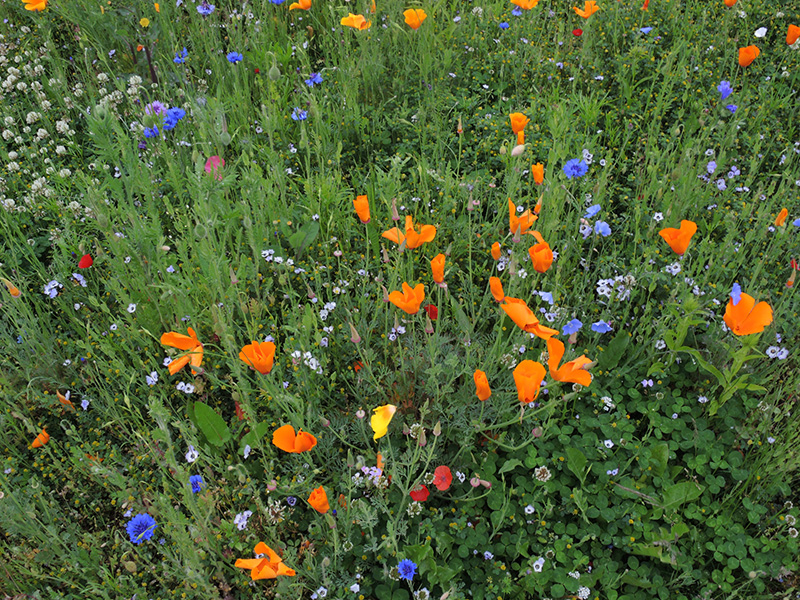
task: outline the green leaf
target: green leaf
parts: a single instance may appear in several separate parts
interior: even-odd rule
[[[598,359],[598,365],[601,370],[608,370],[617,366],[626,349],[630,342],[630,335],[621,329],[612,340],[606,350],[601,353]]]
[[[464,336],[469,337],[472,330],[471,325],[467,316],[454,296],[450,295],[451,307],[458,325],[459,329]]]
[[[194,404],[195,416],[196,420],[195,423],[210,443],[216,446],[221,446],[231,438],[230,430],[225,422],[212,408],[205,404],[199,401]]]
[[[663,495],[663,505],[665,509],[676,509],[682,504],[696,499],[701,495],[705,488],[700,485],[690,481],[686,481],[675,484],[666,489]]]
[[[318,235],[320,229],[318,221],[310,221],[303,226],[296,232],[290,236],[288,241],[297,254],[300,255],[307,248],[311,245]]]
[[[252,447],[256,445],[256,441],[264,437],[268,432],[271,426],[268,422],[261,422],[254,428],[244,436],[242,438],[240,442],[240,450],[249,445]]]
[[[653,473],[656,475],[661,476],[666,468],[669,456],[669,447],[668,443],[665,442],[654,445],[651,449],[651,457],[654,463],[653,468]]]
[[[502,474],[510,471],[519,466],[523,466],[523,463],[517,459],[510,459],[505,462],[503,466],[499,471],[498,474]]]
[[[569,447],[566,449],[567,461],[567,466],[578,478],[583,483],[585,476],[584,470],[587,462],[587,459],[581,451],[575,448]]]

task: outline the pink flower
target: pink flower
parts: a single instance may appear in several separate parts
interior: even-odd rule
[[[225,160],[216,155],[208,158],[208,159],[205,165],[205,171],[208,173],[212,173],[212,169],[213,170],[215,178],[220,181],[223,179],[222,174],[217,172],[220,168],[225,166]]]

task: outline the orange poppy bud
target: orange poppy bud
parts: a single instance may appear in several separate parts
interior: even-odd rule
[[[293,3],[289,6],[289,10],[301,9],[304,10],[310,10],[311,6],[311,0],[300,0],[297,2]]]
[[[530,120],[522,113],[517,112],[510,114],[510,120],[513,133],[517,134],[523,131],[525,127]]]
[[[539,243],[529,248],[529,253],[534,269],[535,270],[540,273],[545,273],[551,266],[554,258],[553,253],[549,245],[544,240],[538,231],[534,231],[533,234]]]
[[[74,411],[76,410],[74,405],[69,398],[70,393],[68,390],[67,395],[63,395],[58,391],[56,391],[56,395],[60,403]]]
[[[499,260],[501,253],[500,246],[499,242],[494,242],[491,248],[491,255],[494,260]]]
[[[199,341],[194,330],[189,326],[188,331],[189,335],[180,334],[175,332],[168,332],[161,335],[160,342],[164,345],[191,352],[171,361],[168,366],[169,374],[174,375],[189,363],[193,374],[198,374],[201,372],[200,367],[203,357],[203,346]]]
[[[772,322],[773,318],[773,312],[771,307],[767,303],[762,301],[756,304],[754,298],[747,294],[741,292],[739,302],[734,306],[733,299],[729,299],[724,316],[724,321],[733,333],[738,336],[754,334],[762,332],[766,326]]]
[[[535,184],[540,185],[543,183],[544,167],[542,163],[538,163],[531,166],[531,174],[533,177]],[[534,211],[537,213],[538,215],[538,211]]]
[[[274,357],[276,347],[273,342],[258,342],[254,341],[250,344],[243,347],[239,354],[239,358],[248,365],[263,375],[270,373],[273,367]]]
[[[373,414],[370,421],[370,424],[374,432],[373,440],[375,441],[388,433],[388,426],[392,419],[395,413],[397,408],[395,405],[387,404],[373,409]]]
[[[551,337],[547,341],[548,355],[549,353],[548,364],[551,377],[557,381],[575,383],[581,384],[585,387],[589,386],[592,380],[591,375],[588,371],[584,370],[583,366],[593,362],[584,355],[566,363],[559,368],[558,364],[561,360],[565,351],[565,346],[560,340]]]
[[[476,394],[480,401],[486,401],[491,395],[491,391],[486,374],[486,373],[479,369],[474,372],[474,380],[476,387]]]
[[[529,10],[536,7],[539,1],[540,0],[511,0],[511,3],[515,5],[524,10]]]
[[[782,208],[779,214],[774,223],[777,226],[784,226],[786,220],[788,216],[788,211],[786,208]]]
[[[519,401],[527,404],[535,401],[539,394],[541,385],[546,373],[544,366],[537,362],[530,360],[523,360],[514,370],[513,375],[518,394]]]
[[[457,134],[461,135],[462,133],[463,135],[463,129],[461,117],[458,118],[457,129]]]
[[[749,46],[745,47],[739,49],[739,63],[741,67],[746,67],[750,65],[756,57],[760,56],[760,51],[758,47],[754,45]]]
[[[41,433],[37,436],[31,445],[32,448],[38,448],[44,445],[49,442],[50,437],[44,429],[42,429]]]
[[[658,233],[669,245],[673,251],[680,255],[684,254],[688,248],[691,239],[697,229],[696,223],[686,220],[682,220],[681,225],[679,229],[671,228],[665,228]]]
[[[732,7],[736,4],[737,0],[724,0],[724,4],[728,7]]]
[[[17,298],[21,296],[21,291],[9,280],[4,278],[0,278],[0,282],[2,282],[6,287],[9,293],[12,297]]]
[[[354,207],[359,218],[362,223],[365,224],[369,223],[371,219],[370,216],[370,210],[367,195],[359,195],[353,201]]]
[[[643,5],[642,10],[646,11],[647,10],[648,10],[650,0],[645,0]]]
[[[500,279],[497,277],[492,276],[490,279],[490,289],[492,294],[494,298],[497,302],[504,302],[505,297],[502,285]]]
[[[423,9],[409,9],[403,12],[406,24],[410,26],[414,30],[418,29],[427,17],[427,15]]]
[[[312,492],[308,499],[309,504],[317,511],[324,515],[330,508],[328,498],[323,486],[320,486],[312,491]]]
[[[444,279],[445,256],[444,254],[440,254],[430,261],[431,270],[433,279],[437,284],[442,285],[444,282],[443,277]]]
[[[370,11],[372,14],[376,13],[376,11],[377,9],[375,0],[372,0],[371,3]]]
[[[536,336],[546,340],[553,335],[558,334],[558,331],[541,325],[538,319],[524,301],[520,299],[509,297],[505,297],[505,303],[500,306],[514,322],[518,326],[526,332],[535,334]]]
[[[295,436],[294,428],[288,424],[277,429],[273,434],[272,444],[280,449],[288,453],[301,453],[312,449],[317,443],[317,439],[309,433],[299,430]]]
[[[792,270],[791,274],[788,280],[787,279],[786,287],[790,288],[793,287],[796,279],[796,275],[797,271],[796,270]]]
[[[595,0],[586,0],[584,6],[582,10],[574,6],[573,9],[581,18],[588,19],[592,15],[599,10],[599,8]]]
[[[534,208],[534,214],[538,215],[539,214],[540,214],[542,208],[542,204],[543,196],[540,196]]]
[[[249,559],[237,559],[235,563],[236,567],[250,570],[252,580],[268,579],[274,579],[280,576],[295,576],[296,572],[285,565],[279,555],[272,549],[262,542],[260,542],[254,547],[254,552],[259,555],[263,555],[263,558]]]
[[[154,3],[154,7],[157,13],[160,13],[160,7],[158,3]]]
[[[341,25],[351,27],[359,30],[363,30],[368,29],[371,25],[371,21],[366,21],[363,15],[356,15],[349,12],[348,16],[341,19]]]
[[[420,283],[413,289],[405,282],[402,283],[402,292],[398,291],[394,291],[389,294],[389,301],[402,310],[410,314],[414,314],[418,312],[425,296],[424,291],[424,285]]]
[[[800,27],[795,25],[791,24],[788,27],[786,41],[788,45],[794,45],[800,37]]]

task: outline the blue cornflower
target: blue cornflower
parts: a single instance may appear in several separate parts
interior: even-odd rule
[[[411,581],[416,573],[417,565],[412,561],[408,559],[403,559],[398,566],[398,572],[401,578],[406,580]]]
[[[595,233],[604,236],[602,237],[606,237],[611,234],[611,230],[609,226],[606,222],[602,221],[597,221],[595,224]]]
[[[282,4],[285,0],[270,0],[271,2],[272,3],[278,5]]]
[[[609,324],[602,320],[592,324],[591,329],[596,332],[602,333],[606,333],[612,330],[612,328]]]
[[[182,51],[183,52],[176,52],[175,57],[172,61],[177,64],[181,64],[184,63],[186,58],[187,58],[188,54],[187,48],[184,47]]]
[[[721,81],[717,88],[717,89],[721,94],[721,100],[724,100],[733,93],[733,89],[728,81]]]
[[[291,118],[296,121],[301,121],[307,119],[307,111],[302,110],[298,107],[295,107],[291,115]]]
[[[168,109],[164,118],[164,124],[163,126],[164,130],[171,130],[177,125],[178,121],[182,119],[186,114],[185,110],[177,107],[172,108]]]
[[[737,283],[733,283],[732,290],[730,294],[731,299],[734,306],[738,305],[741,299],[741,295],[742,291],[740,285]]]
[[[320,84],[324,81],[320,73],[311,73],[308,79],[305,80],[306,85],[313,88],[315,84]]]
[[[584,176],[588,170],[588,165],[580,159],[570,159],[563,168],[563,170],[568,179]]]
[[[508,29],[510,27],[509,23],[505,22],[501,22],[499,25],[500,28],[504,30]]]
[[[229,52],[227,55],[227,59],[230,63],[235,64],[243,60],[243,57],[241,53],[233,52]]]
[[[728,104],[730,105],[726,105],[726,109],[728,109],[732,114],[736,114],[735,113],[738,108],[738,106],[733,104]]]
[[[214,12],[216,6],[209,4],[207,0],[203,0],[202,4],[197,7],[197,12],[204,16],[207,16]]]
[[[512,14],[514,16],[520,16],[522,15],[522,11],[519,7],[515,7],[512,11],[511,15]]]
[[[192,489],[192,493],[197,493],[201,491],[203,485],[203,481],[201,475],[192,475],[189,479]]]
[[[563,327],[562,332],[565,335],[570,335],[576,333],[581,329],[583,325],[582,322],[577,319],[573,319]]]
[[[653,27],[644,27],[639,29],[645,35],[650,33],[651,30],[652,32]]]
[[[146,513],[139,513],[128,522],[126,529],[132,543],[137,544],[141,544],[142,542],[151,538],[157,525],[153,517]]]
[[[600,212],[601,208],[602,207],[598,204],[594,204],[588,208],[586,213],[584,216],[585,219],[590,219]]]
[[[152,128],[144,128],[143,132],[146,139],[147,138],[151,138],[158,137],[159,133],[157,126],[153,126]]]

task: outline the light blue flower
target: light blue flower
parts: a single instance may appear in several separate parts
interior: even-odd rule
[[[592,330],[599,333],[606,333],[612,330],[612,328],[609,324],[602,320],[593,323],[591,327]]]
[[[563,166],[563,171],[567,177],[569,179],[582,177],[588,170],[588,165],[583,161],[579,159],[571,159]]]
[[[562,332],[565,335],[570,335],[578,332],[583,326],[582,322],[577,319],[573,319],[563,327]]]
[[[602,221],[597,221],[595,224],[595,233],[604,236],[602,237],[606,237],[611,234],[611,230],[609,226],[606,222]]]

